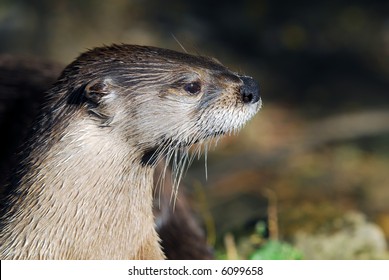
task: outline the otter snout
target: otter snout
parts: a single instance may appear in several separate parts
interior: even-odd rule
[[[253,104],[259,101],[260,97],[259,92],[259,84],[253,78],[246,76],[242,76],[244,77],[240,77],[243,83],[240,90],[241,97],[243,102]]]

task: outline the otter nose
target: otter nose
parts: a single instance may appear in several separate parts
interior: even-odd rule
[[[242,79],[243,84],[240,90],[241,97],[243,102],[246,103],[251,103],[253,104],[259,101],[260,97],[259,92],[259,84],[253,78],[246,76],[240,77],[241,81]]]

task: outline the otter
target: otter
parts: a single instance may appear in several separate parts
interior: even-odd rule
[[[25,57],[3,54],[0,58],[0,130],[4,132],[0,140],[0,186],[4,186],[2,180],[6,180],[16,163],[17,148],[22,144],[30,128],[33,121],[39,113],[39,108],[45,98],[46,92],[57,79],[64,67],[61,63],[34,57]],[[161,240],[161,246],[167,259],[181,259],[186,260],[191,259],[198,260],[214,258],[213,250],[208,243],[202,227],[199,223],[197,212],[192,208],[185,191],[186,185],[180,184],[174,209],[171,204],[171,196],[172,186],[170,169],[161,162],[156,166],[154,176],[154,214],[157,233]],[[165,172],[165,180],[161,191],[158,182],[162,172]],[[0,197],[4,188],[0,187]]]
[[[48,92],[48,99],[24,148],[20,164],[7,184],[0,208],[0,259],[165,259],[155,228],[152,208],[154,167],[163,159],[171,160],[177,174],[174,178],[174,185],[178,185],[183,169],[191,159],[187,152],[194,145],[201,146],[222,135],[238,131],[261,107],[258,83],[250,77],[234,73],[215,60],[159,48],[133,45],[112,45],[91,50],[81,55],[63,71],[58,80]]]

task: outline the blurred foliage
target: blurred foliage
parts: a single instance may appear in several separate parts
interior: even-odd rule
[[[215,244],[223,255],[225,235],[233,235],[238,240],[249,240],[258,221],[266,221],[266,231],[261,246],[251,240],[243,252],[237,246],[237,254],[248,258],[255,250],[254,257],[298,258],[301,245],[330,247],[336,233],[346,238],[347,233],[341,233],[345,225],[336,222],[352,210],[367,216],[362,228],[374,223],[385,238],[389,241],[389,118],[388,114],[389,94],[389,2],[360,0],[352,1],[274,1],[264,0],[218,1],[192,0],[188,1],[128,0],[101,1],[95,0],[78,1],[74,0],[1,0],[0,5],[0,52],[38,56],[68,63],[87,48],[118,42],[152,45],[181,50],[174,37],[190,52],[213,56],[234,70],[253,76],[260,82],[264,108],[237,137],[226,138],[208,157],[208,183],[204,178],[204,163],[195,163],[185,180],[188,186],[201,184],[204,193],[199,195],[196,187],[192,188],[194,200],[201,195],[200,213],[206,213],[206,224],[212,234],[216,231]],[[337,258],[336,254],[312,255],[304,249],[304,258]],[[342,257],[348,258],[377,258],[376,254],[359,254],[354,252]],[[276,226],[278,241],[266,242]],[[302,232],[305,238],[296,240],[296,234]],[[374,234],[363,230],[366,239]]]
[[[254,233],[253,233],[246,237],[245,236],[241,236],[236,245],[233,240],[231,243],[227,242],[225,248],[222,247],[217,249],[216,253],[217,259],[239,259],[262,260],[299,260],[303,259],[303,253],[288,243],[282,241],[266,239],[266,226],[264,222],[258,222],[255,227]]]
[[[308,259],[385,259],[389,258],[389,254],[387,250],[385,237],[383,231],[376,225],[370,222],[366,221],[366,217],[363,214],[355,212],[349,212],[344,215],[336,217],[334,220],[327,220],[318,228],[318,232],[314,234],[301,231],[296,233],[294,243],[297,248],[304,252],[304,256]]]
[[[269,241],[263,245],[263,247],[257,250],[253,253],[249,259],[254,260],[301,260],[303,255],[296,249],[289,244],[284,242],[274,241]]]
[[[266,224],[263,222],[258,222],[255,226],[254,232],[246,238],[244,237],[240,237],[237,250],[237,257],[241,259],[262,260],[298,260],[303,258],[303,254],[298,250],[287,242],[271,239],[270,240],[266,238]],[[232,250],[227,247],[226,250]]]

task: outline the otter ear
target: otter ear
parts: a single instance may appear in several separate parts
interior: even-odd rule
[[[94,80],[90,82],[85,86],[84,93],[85,98],[90,101],[96,104],[100,103],[102,98],[112,92],[112,87],[110,81],[110,79],[106,79],[102,80],[98,79],[99,80]]]

